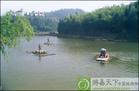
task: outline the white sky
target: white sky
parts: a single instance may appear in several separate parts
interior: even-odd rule
[[[6,11],[13,10],[15,11],[21,9],[22,7],[23,11],[25,11],[29,12],[34,10],[35,11],[44,11],[48,12],[56,10],[66,8],[66,9],[69,8],[77,9],[75,8],[83,9],[85,11],[89,12],[95,10],[95,9],[107,6],[111,6],[115,4],[116,5],[125,4],[125,5],[136,1],[1,1],[1,14],[4,14]]]

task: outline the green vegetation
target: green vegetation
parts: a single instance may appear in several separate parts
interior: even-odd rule
[[[129,4],[131,5],[126,5],[107,7],[102,8],[90,13],[84,13],[84,11],[79,9],[63,9],[51,12],[37,12],[33,11],[29,14],[25,13],[23,16],[22,11],[22,9],[19,11],[14,12],[12,11],[7,12],[5,15],[1,16],[1,28],[0,35],[1,33],[0,47],[0,51],[4,52],[4,50],[6,46],[11,47],[15,46],[17,41],[21,36],[26,37],[28,41],[29,40],[33,34],[33,28],[36,32],[57,31],[58,28],[59,35],[64,36],[72,36],[91,37],[108,39],[119,40],[129,40],[133,41],[138,39],[138,17],[137,13],[139,13],[138,9],[139,10],[137,2],[133,3]]]
[[[58,27],[58,31],[61,36],[83,36],[83,37],[87,36],[101,38],[119,40],[137,40],[138,38],[138,16],[137,14],[139,9],[138,8],[137,2],[133,3],[129,4],[131,5],[127,5],[115,6],[115,5],[111,7],[105,7],[97,10],[93,12],[79,15],[73,15],[65,18],[59,22]]]
[[[31,24],[36,32],[46,32],[51,31],[52,33],[52,31],[56,32],[57,30],[58,24],[60,19],[64,19],[65,16],[68,16],[78,14],[84,13],[84,11],[79,9],[60,9],[60,10],[49,12],[37,12],[33,11],[28,13],[25,13],[25,15],[29,20]]]
[[[0,46],[0,50],[3,54],[5,51],[5,47],[13,47],[15,46],[17,41],[18,41],[20,37],[26,37],[27,40],[29,40],[33,34],[33,29],[31,25],[30,24],[29,20],[19,12],[16,12],[10,11],[5,14],[6,15],[1,16],[1,28],[0,35],[1,33]]]

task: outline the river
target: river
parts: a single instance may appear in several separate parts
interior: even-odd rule
[[[56,89],[63,90],[76,90],[77,88],[77,82],[79,78],[84,77],[137,77],[138,75],[138,43],[121,42],[99,41],[90,40],[88,39],[60,38],[49,36],[34,36],[31,41],[27,42],[26,40],[22,39],[20,43],[14,48],[8,49],[6,57],[2,55],[1,62],[1,80],[2,88],[5,90],[58,90]],[[110,62],[106,64],[101,64],[100,62],[96,61],[95,60],[95,55],[99,53],[99,49],[103,47],[105,48],[109,51],[111,58]],[[39,57],[29,53],[26,51],[31,51],[37,49],[39,43],[40,45],[41,44],[42,48],[48,50],[46,51],[50,54],[57,54],[55,55],[47,56],[43,57]],[[42,44],[47,41],[47,38],[49,38],[53,45],[47,46]]]

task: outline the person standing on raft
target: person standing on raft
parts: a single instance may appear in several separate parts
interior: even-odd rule
[[[38,48],[38,49],[41,54],[41,45],[39,43]]]
[[[48,47],[50,45],[50,41],[48,37],[47,42]]]

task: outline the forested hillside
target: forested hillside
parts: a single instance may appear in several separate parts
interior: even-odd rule
[[[64,17],[72,15],[80,14],[84,13],[84,11],[80,9],[60,9],[62,10],[58,10],[50,12],[37,12],[33,11],[28,13],[25,13],[25,17],[26,15],[27,17],[31,23],[31,24],[33,27],[35,31],[40,32],[55,31],[57,31],[58,24],[60,19],[64,19]]]
[[[90,13],[88,13],[77,15],[73,15],[65,18],[59,22],[58,27],[58,31],[61,36],[74,36],[72,35],[81,36],[88,36],[101,38],[110,39],[116,39],[133,40],[137,40],[138,38],[138,14],[136,13],[139,13],[138,10],[139,10],[137,2],[133,3],[129,4],[131,5],[124,5],[107,7],[102,8]]]

